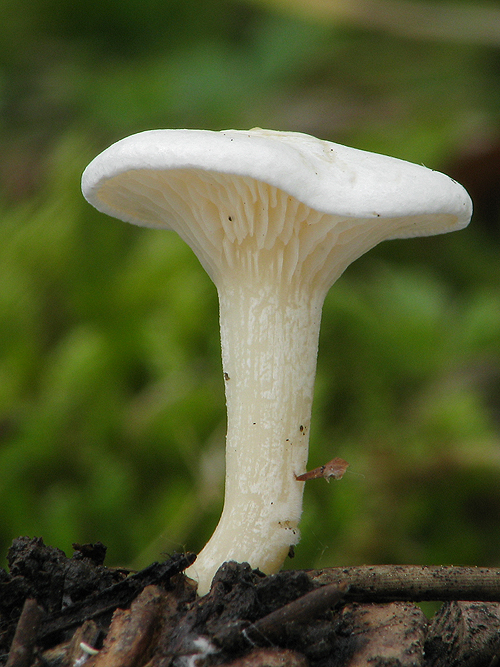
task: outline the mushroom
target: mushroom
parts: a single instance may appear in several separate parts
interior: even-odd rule
[[[384,239],[430,235],[461,229],[469,223],[472,209],[471,199],[461,185],[441,173],[401,160],[350,148],[299,133],[254,129],[248,131],[154,130],[133,135],[112,145],[89,164],[82,177],[83,196],[100,211],[136,225],[175,230],[190,246],[216,286],[219,295],[221,341],[227,408],[225,501],[221,517],[213,535],[186,574],[197,580],[199,595],[208,592],[215,571],[227,560],[244,561],[268,574],[278,571],[292,546],[298,542],[304,482],[295,478],[305,472],[322,305],[328,290],[350,263]]]

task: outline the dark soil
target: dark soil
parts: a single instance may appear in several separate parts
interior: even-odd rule
[[[385,598],[377,589],[375,568],[364,568],[371,582],[366,595],[371,602],[363,601],[362,586],[356,583],[349,568],[339,571],[352,579],[341,581],[333,569],[320,572],[288,571],[266,577],[246,564],[226,563],[218,571],[209,594],[202,598],[197,597],[194,583],[181,573],[195,560],[194,554],[176,554],[137,573],[104,566],[106,549],[102,544],[74,545],[75,552],[70,559],[59,549],[46,546],[41,538],[16,538],[8,552],[9,571],[0,570],[0,666],[17,667],[200,667],[223,664],[238,667],[357,667],[440,666],[493,667],[500,656],[500,604],[496,597],[500,571],[487,571],[489,590],[480,601],[447,601],[430,622],[412,600]],[[401,578],[401,566],[386,566],[384,576],[390,580],[390,567]]]

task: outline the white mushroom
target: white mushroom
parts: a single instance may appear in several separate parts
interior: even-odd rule
[[[349,148],[301,134],[254,129],[249,131],[158,130],[141,133],[117,142],[93,160],[83,174],[82,187],[86,199],[100,211],[138,225],[174,230],[191,246],[218,289],[222,351],[227,404],[226,479],[224,508],[217,529],[187,573],[199,582],[199,594],[205,594],[218,567],[227,560],[246,561],[268,574],[279,570],[291,546],[297,543],[304,482],[295,480],[305,470],[322,303],[329,288],[351,262],[384,239],[429,235],[460,229],[468,224],[472,209],[470,198],[461,186],[443,174],[400,160]]]

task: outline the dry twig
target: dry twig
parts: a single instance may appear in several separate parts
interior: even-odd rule
[[[345,600],[372,602],[392,601],[457,600],[480,601],[500,601],[500,569],[477,567],[394,565],[379,565],[312,570],[307,573],[315,584],[348,583],[349,589],[345,596]]]

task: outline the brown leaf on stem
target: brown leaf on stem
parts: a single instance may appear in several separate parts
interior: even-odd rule
[[[338,480],[342,478],[349,464],[341,458],[334,458],[326,464],[307,472],[295,477],[297,481],[307,481],[313,479],[324,478],[328,483],[331,478]]]

